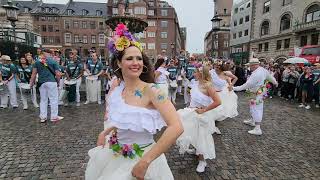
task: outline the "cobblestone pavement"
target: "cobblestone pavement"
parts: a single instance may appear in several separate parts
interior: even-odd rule
[[[266,102],[264,118],[262,126],[264,134],[259,137],[250,135],[246,132],[251,128],[241,122],[249,116],[246,97],[239,95],[239,109],[240,115],[233,120],[229,119],[217,124],[223,135],[214,135],[217,158],[209,162],[205,173],[199,174],[195,172],[197,164],[196,157],[191,155],[179,155],[176,147],[172,147],[166,155],[176,180],[219,179],[320,179],[320,110],[298,109],[296,103],[292,103],[279,99],[273,99]],[[10,109],[0,110],[0,179],[83,179],[85,167],[88,160],[87,151],[95,146],[97,134],[103,129],[103,106],[92,104],[78,107],[61,107],[61,114],[66,118],[55,124],[49,122],[45,124],[40,124],[37,118],[38,110],[32,109],[25,111],[20,108],[14,110]],[[177,106],[181,108],[181,97]]]

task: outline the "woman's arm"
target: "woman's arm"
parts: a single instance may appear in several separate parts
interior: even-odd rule
[[[108,128],[101,132],[98,137],[97,142],[97,146],[102,146],[104,147],[106,141],[105,137],[109,134],[110,134],[111,130],[112,131],[117,129],[115,127],[112,127]]]
[[[238,79],[238,77],[233,74],[229,71],[225,71],[224,73],[227,77],[231,78],[232,82],[231,80],[232,87],[237,81]]]

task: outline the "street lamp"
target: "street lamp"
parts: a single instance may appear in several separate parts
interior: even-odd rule
[[[18,21],[18,13],[17,13],[19,9],[17,6],[15,6],[11,0],[8,0],[7,4],[2,6],[6,11],[7,20],[9,20],[10,21],[13,28],[14,42],[14,47],[15,57],[17,61],[18,59],[18,49],[16,41],[16,33],[15,31],[16,23],[14,22]]]
[[[174,57],[174,53],[175,43],[171,43],[172,57],[173,59]]]

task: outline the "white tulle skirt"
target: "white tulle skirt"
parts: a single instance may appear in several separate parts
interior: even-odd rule
[[[233,92],[235,91],[229,91],[227,87],[226,87],[221,91],[217,93],[219,94],[221,101],[221,106],[223,110],[223,116],[222,116],[216,120],[219,121],[221,121],[226,119],[227,118],[233,118],[237,116],[238,116],[238,112],[237,107],[238,96]]]
[[[137,178],[132,177],[131,171],[135,165],[141,158],[137,157],[135,159],[125,158],[122,156],[115,156],[112,150],[108,148],[103,148],[100,146],[90,150],[88,152],[90,159],[87,165],[87,168],[85,174],[85,179],[88,180],[134,180]],[[174,178],[170,169],[167,163],[166,156],[162,154],[150,164],[146,173],[145,178],[147,180],[173,180]],[[144,149],[145,153],[151,149],[153,145],[151,145]]]
[[[198,155],[200,154],[204,156],[204,159],[213,159],[216,157],[215,150],[214,140],[211,134],[216,132],[219,130],[215,126],[215,120],[221,116],[222,109],[218,107],[218,108],[212,110],[203,114],[199,114],[195,112],[195,108],[187,108],[179,110],[178,112],[181,118],[184,129],[184,133],[178,138],[176,142],[179,148],[179,152],[182,154],[188,150],[191,144],[196,150],[196,154]]]

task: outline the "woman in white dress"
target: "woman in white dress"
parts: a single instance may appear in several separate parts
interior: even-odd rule
[[[223,113],[224,116],[221,116],[217,121],[221,121],[227,118],[233,118],[237,116],[238,115],[237,106],[237,102],[238,98],[236,94],[232,91],[233,86],[237,80],[237,77],[233,75],[230,71],[225,71],[224,66],[222,62],[218,62],[214,64],[214,68],[210,72],[212,80],[213,86],[217,91],[222,101]]]
[[[108,179],[122,180],[141,179],[170,180],[174,179],[164,154],[183,131],[182,125],[179,116],[174,107],[157,85],[152,83],[154,80],[154,74],[153,69],[146,55],[142,51],[140,44],[133,39],[130,39],[131,35],[123,24],[119,24],[116,30],[117,37],[113,41],[109,42],[109,50],[113,53],[112,66],[117,76],[121,79],[121,83],[110,94],[108,101],[109,110],[108,117],[110,127],[100,133],[97,142],[97,147],[90,150],[89,153],[90,159],[88,163],[85,176],[87,180]],[[153,139],[153,135],[164,126],[168,126],[160,138],[156,143]],[[106,137],[110,133],[109,148],[105,147]]]
[[[221,108],[219,107],[221,103],[219,96],[215,90],[212,85],[208,66],[197,68],[197,69],[194,75],[198,81],[193,84],[191,88],[191,101],[189,107],[178,111],[179,115],[181,116],[182,122],[184,128],[184,132],[177,140],[177,144],[179,147],[179,152],[182,153],[186,152],[190,153],[189,145],[192,145],[196,149],[195,153],[199,158],[199,163],[196,170],[198,172],[204,172],[207,165],[205,159],[212,159],[216,157],[215,150],[214,142],[209,124],[214,124],[215,119],[219,117],[221,112]]]
[[[168,95],[168,77],[169,73],[166,69],[165,67],[166,65],[164,58],[160,57],[155,64],[155,70],[156,68],[155,75],[155,81],[163,92],[166,94],[164,95]]]

